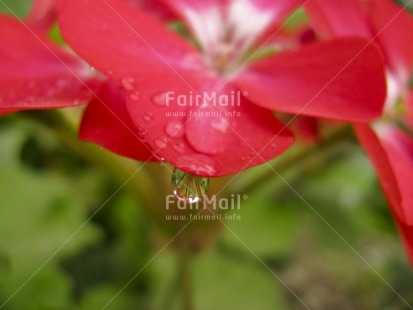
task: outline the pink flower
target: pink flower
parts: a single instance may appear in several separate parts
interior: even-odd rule
[[[205,176],[218,176],[230,174],[261,164],[276,157],[293,143],[292,136],[273,115],[272,110],[356,122],[369,122],[380,115],[385,94],[383,66],[378,50],[364,39],[342,39],[312,44],[295,51],[283,52],[265,59],[252,61],[248,56],[259,46],[253,44],[266,30],[279,23],[298,5],[300,1],[196,1],[192,0],[164,1],[185,23],[190,31],[188,42],[172,31],[162,22],[123,1],[76,0],[67,2],[62,9],[59,22],[64,38],[79,55],[122,87],[126,95],[126,109],[135,127],[129,127],[158,157],[187,172]],[[102,144],[102,134],[107,140],[120,138],[111,136],[111,129],[122,124],[95,123],[106,111],[101,107],[89,106],[87,119],[82,124],[82,138]],[[214,95],[218,98],[237,98],[237,104],[217,105],[209,98]],[[188,103],[202,97],[196,105]],[[134,158],[141,159],[138,153]]]
[[[413,18],[402,8],[387,0],[371,0],[367,1],[353,0],[340,1],[340,5],[326,0],[313,0],[307,8],[310,15],[317,29],[330,37],[357,35],[374,40],[381,48],[386,60],[388,93],[383,118],[369,125],[356,125],[355,127],[358,138],[374,164],[383,189],[391,206],[392,212],[402,234],[412,265],[413,263],[413,197],[411,193],[413,186],[413,106],[409,92],[409,79],[413,63]]]

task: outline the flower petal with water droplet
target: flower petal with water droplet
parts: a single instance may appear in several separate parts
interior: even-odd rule
[[[130,117],[125,105],[125,99],[120,90],[115,84],[108,82],[101,90],[99,98],[94,99],[88,106],[83,115],[80,131],[80,138],[84,141],[97,143],[105,148],[121,155],[144,161],[157,161],[149,147],[144,142],[146,134],[145,129],[141,128],[136,128]]]
[[[87,102],[92,96],[100,82],[98,78],[92,77],[85,63],[71,54],[67,53],[59,47],[50,42],[43,34],[30,29],[20,21],[4,15],[0,17],[0,41],[4,43],[0,44],[0,66],[1,70],[0,81],[0,108],[25,109],[42,109],[72,106]]]

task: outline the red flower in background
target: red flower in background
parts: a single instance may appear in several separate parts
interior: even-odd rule
[[[125,98],[118,87],[93,70],[81,59],[66,49],[54,43],[47,37],[47,33],[56,22],[59,9],[64,1],[58,0],[35,0],[26,20],[19,20],[6,15],[0,15],[0,39],[8,44],[0,45],[0,63],[2,70],[0,78],[0,116],[22,110],[49,109],[73,106],[89,102],[93,105],[104,107],[110,105],[111,109],[110,113],[102,114],[102,118],[92,120],[98,124],[103,121],[108,127],[121,119],[124,125],[111,128],[111,134],[118,138],[108,140],[102,137],[102,145],[122,155],[133,157],[128,149],[133,145],[133,154],[139,153],[141,160],[156,160],[146,145],[141,143],[134,132],[130,133],[129,129],[134,127],[128,114],[121,109],[125,107]],[[130,0],[136,5],[144,6],[153,14],[169,20],[174,15],[155,1],[152,5],[145,1]],[[87,114],[84,119],[88,119]]]
[[[340,1],[340,6],[327,0],[315,0],[307,7],[309,14],[317,29],[329,37],[356,35],[373,39],[381,48],[386,60],[388,92],[383,118],[369,125],[356,125],[355,127],[358,138],[374,164],[383,189],[390,203],[393,214],[401,231],[412,265],[413,263],[413,197],[411,193],[413,186],[413,107],[409,81],[413,63],[413,18],[402,8],[387,0],[371,0],[367,1],[353,0]]]
[[[63,3],[67,0],[34,0],[30,11],[25,21],[30,26],[44,32],[48,31],[56,22],[59,10]],[[155,16],[165,20],[174,20],[176,17],[174,13],[166,6],[162,2],[161,0],[123,0],[125,1],[129,1],[130,3],[140,7],[149,13]]]
[[[5,15],[0,15],[0,59],[1,74],[0,79],[0,115],[20,110],[57,108],[77,105],[92,98],[92,92],[97,86],[97,78],[92,75],[88,65],[77,57],[67,52],[47,39],[43,33],[30,28],[27,24]]]
[[[165,24],[145,12],[122,1],[79,0],[66,2],[61,12],[59,23],[64,37],[72,48],[94,67],[101,71],[123,88],[126,98],[126,106],[103,106],[98,103],[88,106],[82,125],[81,138],[108,146],[119,140],[131,141],[125,153],[142,160],[140,153],[135,151],[132,137],[134,133],[160,157],[182,170],[204,176],[218,176],[234,173],[265,162],[277,156],[293,143],[291,135],[273,115],[271,110],[355,122],[369,122],[380,115],[385,94],[384,69],[378,50],[363,39],[341,39],[312,44],[294,51],[286,51],[262,60],[250,61],[244,67],[244,60],[257,48],[254,44],[264,32],[277,24],[298,5],[300,1],[164,1],[176,15],[182,18],[200,46],[200,50],[167,28]],[[195,96],[202,94],[230,97],[245,90],[248,96],[240,96],[237,105],[215,105],[209,100],[201,100],[201,104],[179,104],[178,100],[167,101],[168,97],[180,98],[187,103]],[[131,138],[121,137],[121,130],[114,136],[112,130],[130,122],[136,127],[128,126],[134,132],[124,130]],[[123,111],[119,117],[110,117],[111,110]],[[106,122],[97,121],[108,117]],[[126,119],[122,125],[118,121]]]

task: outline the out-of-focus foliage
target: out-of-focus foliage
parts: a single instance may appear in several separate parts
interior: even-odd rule
[[[412,276],[373,172],[367,160],[357,147],[346,144],[322,157],[301,163],[305,166],[297,178],[294,174],[284,175],[298,194],[294,193],[277,177],[256,192],[246,197],[237,213],[242,219],[229,221],[222,227],[217,241],[196,255],[192,267],[192,287],[196,309],[230,308],[245,309],[302,309],[302,304],[291,292],[295,294],[313,309],[409,309],[387,285],[389,285],[409,302],[413,301],[411,292]],[[158,253],[169,239],[155,230],[131,195],[122,191],[105,203],[118,187],[103,171],[83,161],[62,145],[45,129],[18,116],[6,116],[0,120],[0,138],[2,145],[0,153],[0,253],[1,260],[0,299],[3,303],[10,297],[5,309],[102,309],[106,304],[106,309],[180,309],[179,264],[171,246]],[[88,217],[99,208],[91,221]]]
[[[19,17],[24,17],[29,11],[30,6],[32,2],[32,0],[11,0],[13,1],[8,0],[4,1],[0,1],[0,12],[3,12],[11,15],[15,15]]]
[[[50,141],[47,136],[29,134],[29,128],[19,128],[12,126],[3,126],[0,131],[1,148],[0,153],[0,207],[1,211],[0,222],[0,255],[1,259],[0,268],[0,303],[6,300],[16,292],[17,297],[11,299],[7,306],[11,309],[45,309],[60,308],[70,305],[72,284],[68,276],[59,267],[60,259],[76,253],[79,249],[98,240],[100,234],[98,229],[92,224],[83,225],[87,219],[88,211],[87,200],[77,193],[79,184],[73,183],[57,169],[42,170],[43,159],[38,157],[43,155],[41,152],[55,148],[54,141]],[[57,157],[56,161],[63,160]]]

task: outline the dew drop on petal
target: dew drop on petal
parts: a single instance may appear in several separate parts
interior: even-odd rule
[[[167,92],[161,92],[156,94],[152,97],[152,99],[153,103],[159,106],[165,106],[169,105],[167,101]]]
[[[143,120],[147,122],[151,122],[153,119],[153,114],[150,112],[148,112],[144,114],[143,119]]]
[[[123,78],[121,81],[121,83],[124,89],[128,91],[131,91],[135,89],[135,80],[132,78]]]
[[[177,152],[182,154],[185,153],[186,148],[184,143],[182,142],[177,142],[172,144],[172,148]]]
[[[209,179],[207,178],[194,175],[185,172],[175,168],[172,175],[172,180],[173,192],[177,199],[186,203],[197,203],[206,196],[206,193],[209,187]]]
[[[165,131],[168,136],[172,137],[179,138],[184,136],[184,124],[180,121],[174,120],[176,121],[173,121],[169,122],[165,128]]]
[[[146,138],[147,130],[142,127],[139,127],[138,130],[137,136],[140,141],[142,142],[146,142]]]
[[[129,97],[130,99],[134,101],[138,101],[140,98],[140,93],[138,92],[134,92],[130,94]]]
[[[253,156],[247,155],[246,156],[242,156],[241,159],[241,161],[250,161],[252,157]]]
[[[167,147],[168,142],[168,138],[165,136],[161,136],[155,140],[155,144],[159,149],[163,149]]]
[[[153,153],[153,155],[158,161],[163,162],[165,161],[165,158],[155,153]]]

